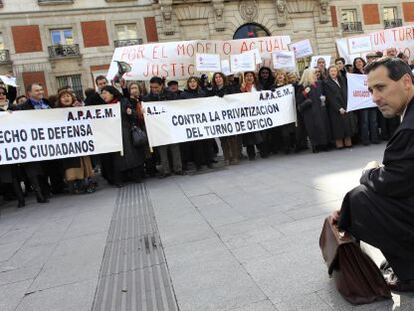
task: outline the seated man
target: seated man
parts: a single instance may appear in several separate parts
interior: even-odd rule
[[[414,291],[414,77],[408,65],[398,58],[384,58],[370,64],[365,68],[368,75],[368,86],[374,101],[385,118],[402,117],[402,123],[389,142],[386,148],[382,165],[376,162],[370,162],[364,170],[360,181],[361,185],[352,190],[345,196],[340,212],[335,215],[340,229],[351,233],[356,239],[364,241],[380,249],[388,262],[382,266],[383,273],[386,272],[386,280],[391,290],[400,291]]]

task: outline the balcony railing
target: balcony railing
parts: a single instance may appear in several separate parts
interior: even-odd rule
[[[358,33],[363,32],[362,25],[362,23],[360,22],[349,22],[347,23],[342,23],[342,31],[345,33]]]
[[[78,43],[73,45],[56,45],[50,46],[48,47],[50,59],[51,58],[55,59],[62,58],[81,57]]]
[[[0,64],[7,64],[11,63],[10,57],[9,50],[0,50]]]
[[[116,48],[119,47],[130,46],[134,45],[138,45],[143,44],[143,39],[127,39],[125,40],[116,40],[114,41],[114,45]]]
[[[385,29],[392,28],[401,27],[402,25],[402,19],[394,19],[390,20],[384,20],[384,27]]]

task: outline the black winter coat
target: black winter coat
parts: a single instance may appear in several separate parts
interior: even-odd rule
[[[326,97],[327,109],[331,127],[332,133],[332,137],[335,139],[341,139],[353,136],[352,121],[352,112],[341,116],[340,111],[339,113],[340,108],[347,109],[347,85],[345,81],[341,76],[338,80],[339,86],[335,81],[330,78],[326,79],[323,84],[324,94]]]
[[[309,85],[310,91],[306,96],[304,93],[305,88],[300,85],[296,98],[300,113],[303,115],[305,126],[309,137],[313,146],[327,145],[330,141],[330,129],[329,120],[326,108],[326,106],[322,106],[321,98],[322,92],[322,86],[318,81],[314,85],[310,86]]]
[[[361,185],[347,194],[342,205],[341,214],[339,224],[340,228],[351,233],[356,237],[380,249],[393,267],[395,273],[402,279],[414,279],[414,181],[414,97],[409,104],[402,123],[388,143],[385,150],[382,167],[366,170],[363,174],[360,181]],[[398,258],[402,258],[402,262],[398,262]]]

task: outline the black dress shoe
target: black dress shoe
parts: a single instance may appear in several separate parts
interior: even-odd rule
[[[25,201],[23,200],[19,200],[18,203],[17,208],[21,208],[25,207]]]

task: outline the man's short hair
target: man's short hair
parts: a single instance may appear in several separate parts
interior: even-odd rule
[[[24,98],[27,99],[26,95],[22,95],[18,96],[15,100],[17,103],[20,99]]]
[[[155,76],[150,79],[150,83],[155,83],[161,85],[165,84],[163,83],[163,79],[159,77]]]
[[[174,80],[170,81],[167,83],[168,88],[169,87],[173,85],[178,85],[178,82]]]
[[[26,92],[31,92],[33,87],[33,86],[37,85],[41,87],[44,87],[39,83],[29,83],[31,84],[27,85],[26,90]]]
[[[335,64],[339,61],[343,61],[341,62],[345,65],[346,62],[344,58],[342,57],[337,58],[335,60]]]
[[[99,80],[106,80],[106,82],[108,82],[107,78],[103,75],[100,75],[96,77],[95,82],[97,84]]]
[[[405,74],[409,74],[412,81],[414,84],[414,76],[412,71],[407,63],[402,60],[398,58],[384,57],[367,65],[364,69],[366,74],[382,66],[388,69],[388,77],[394,81],[399,81]]]

